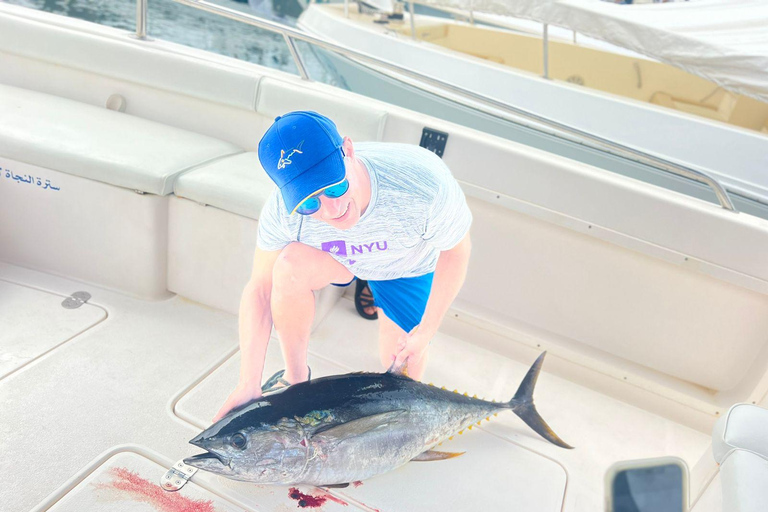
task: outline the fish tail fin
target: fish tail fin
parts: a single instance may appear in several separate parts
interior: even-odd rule
[[[514,397],[509,401],[508,405],[524,422],[545,439],[558,446],[569,449],[573,448],[558,437],[541,417],[537,411],[533,402],[533,391],[541,369],[546,351],[538,357],[529,370],[519,387]]]

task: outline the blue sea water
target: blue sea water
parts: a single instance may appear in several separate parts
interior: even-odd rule
[[[147,29],[148,36],[173,42],[297,74],[297,69],[282,35],[271,32],[168,0],[148,0]],[[134,32],[136,24],[136,0],[4,0],[8,3],[79,19]],[[297,18],[281,15],[283,12],[296,12],[294,0],[252,0],[248,3],[229,0],[211,0],[216,4],[290,26],[294,26]],[[336,85],[336,79],[328,73],[302,42],[298,45],[313,79]]]

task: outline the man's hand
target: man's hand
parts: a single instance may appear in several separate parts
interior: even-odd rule
[[[397,350],[397,354],[392,355],[396,368],[400,366],[407,360],[411,363],[417,363],[422,357],[435,333],[425,329],[419,329],[420,325],[416,325],[409,333],[402,335],[398,342]]]
[[[256,386],[257,387],[250,386],[240,383],[230,395],[224,404],[216,415],[212,420],[214,423],[220,419],[233,409],[250,401],[261,397],[262,395],[260,387]]]

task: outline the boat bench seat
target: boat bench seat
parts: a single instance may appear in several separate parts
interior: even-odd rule
[[[168,196],[178,175],[221,158],[242,153],[242,148],[230,143],[126,114],[56,96],[0,84],[0,211],[0,218],[17,220],[0,223],[0,260],[111,288],[146,299],[168,298],[166,278]]]
[[[222,157],[243,152],[242,148],[227,142],[141,118],[72,100],[35,91],[0,84],[0,115],[4,121],[0,125],[0,153],[3,157],[61,172],[133,190],[165,196],[172,192],[175,177],[200,165]]]
[[[169,237],[168,290],[216,308],[237,314],[243,288],[250,278],[260,211],[275,186],[261,166],[256,152],[247,152],[207,164],[181,176],[174,183],[174,194],[169,205]],[[294,83],[265,76],[260,82],[256,107],[257,113],[271,120],[292,110],[312,110],[327,116],[335,122],[341,135],[350,137],[353,141],[382,141],[387,113],[355,98],[304,88]],[[316,299],[316,322],[329,310],[345,289],[327,286]]]
[[[260,211],[275,186],[261,166],[256,152],[245,152],[240,154],[214,162],[179,177],[174,184],[174,193],[176,197],[188,199],[202,205],[207,205],[251,219],[258,220]]]
[[[722,484],[722,510],[744,512],[763,511],[768,500],[768,426],[768,410],[754,405],[746,404],[736,404],[717,422],[713,430],[713,454],[720,467],[720,476]]]

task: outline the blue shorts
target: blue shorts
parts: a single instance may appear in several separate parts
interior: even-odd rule
[[[387,317],[394,321],[398,326],[406,332],[410,332],[413,328],[421,322],[431,290],[434,271],[424,275],[410,278],[400,278],[392,280],[368,281],[369,287],[374,298],[374,305],[382,309]],[[332,283],[334,286],[345,287],[351,284],[354,280],[344,284]]]

